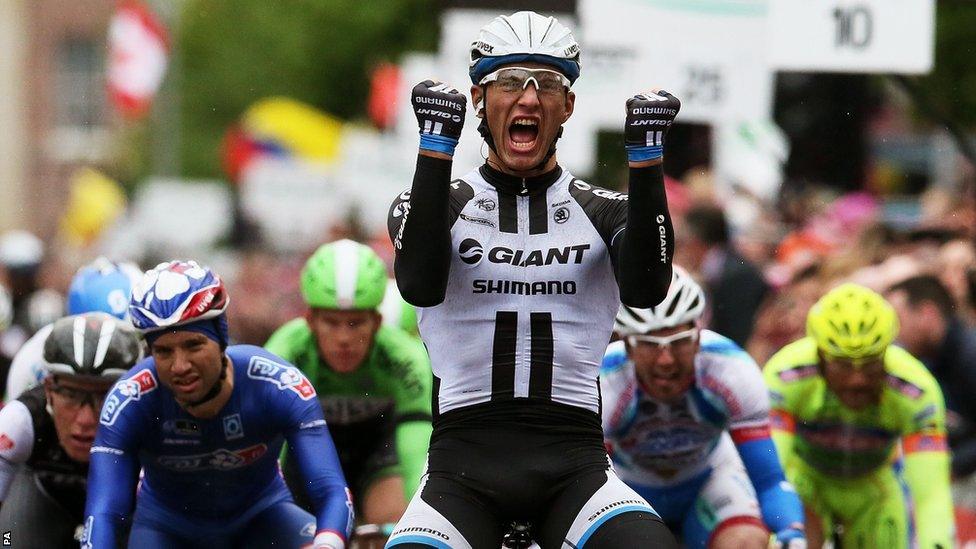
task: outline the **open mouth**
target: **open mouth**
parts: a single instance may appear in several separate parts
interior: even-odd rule
[[[533,149],[536,143],[539,131],[538,120],[533,118],[528,118],[520,117],[513,120],[508,129],[509,137],[513,148],[517,151],[524,152]]]

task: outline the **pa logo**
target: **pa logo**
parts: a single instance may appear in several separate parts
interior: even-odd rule
[[[481,244],[475,240],[469,238],[462,241],[459,246],[459,255],[461,260],[468,265],[475,265],[483,258],[483,248]]]
[[[553,220],[558,224],[564,223],[569,220],[570,216],[570,212],[568,208],[564,207],[559,207],[553,214]]]

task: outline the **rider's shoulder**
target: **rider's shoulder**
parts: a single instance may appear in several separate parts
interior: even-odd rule
[[[374,345],[387,355],[394,356],[412,355],[425,350],[422,341],[397,326],[387,325],[384,324],[379,327],[374,338]]]
[[[923,363],[901,347],[896,345],[890,345],[885,353],[886,386],[896,394],[914,401],[937,396],[941,401],[941,393],[938,383]]]
[[[294,367],[288,360],[277,355],[260,346],[248,344],[235,344],[227,347],[225,353],[236,369],[247,368],[251,364],[259,361],[275,363],[283,367]]]
[[[100,424],[107,427],[115,426],[121,416],[133,417],[130,410],[141,408],[147,410],[158,402],[160,384],[154,358],[147,357],[135,365],[118,380],[107,395],[99,416]],[[149,417],[152,413],[144,412],[141,416],[137,414],[135,417],[141,417],[143,421],[153,421]]]
[[[227,348],[226,353],[233,365],[237,377],[247,380],[247,385],[274,393],[286,392],[289,396],[293,393],[303,400],[309,400],[316,395],[313,386],[301,370],[286,360],[260,347],[252,345],[232,345]]]
[[[306,340],[311,341],[312,337],[312,332],[305,318],[303,317],[297,317],[287,322],[276,329],[268,339],[269,343],[274,342],[279,345],[286,343],[294,344],[297,343],[305,343]]]
[[[745,360],[752,360],[748,354],[739,344],[725,336],[711,330],[706,329],[702,329],[700,333],[700,353]]]
[[[817,347],[814,338],[805,337],[787,345],[774,354],[763,368],[767,382],[779,384],[793,384],[818,379],[819,375]]]

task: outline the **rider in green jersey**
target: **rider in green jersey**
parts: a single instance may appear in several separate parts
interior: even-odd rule
[[[378,308],[383,300],[387,284],[386,268],[379,257],[367,246],[347,239],[321,246],[309,259],[301,273],[301,291],[309,309],[304,317],[294,319],[277,330],[265,345],[267,349],[299,367],[312,382],[318,394],[360,517],[366,523],[392,523],[398,520],[419,484],[424,467],[431,428],[431,402],[432,376],[428,357],[422,343],[395,326],[384,326]],[[285,458],[284,471],[290,485],[297,486],[296,472]]]
[[[953,545],[953,516],[949,485],[949,457],[946,440],[944,400],[938,384],[921,363],[904,350],[891,344],[899,329],[894,310],[880,295],[860,285],[844,284],[827,293],[811,308],[807,320],[807,337],[786,346],[770,359],[763,374],[771,391],[774,440],[788,478],[802,498],[808,513],[806,524],[811,547],[818,547],[817,524],[826,532],[839,531],[841,547],[861,549],[883,548],[947,548]]]

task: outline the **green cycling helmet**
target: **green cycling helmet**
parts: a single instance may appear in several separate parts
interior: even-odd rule
[[[894,310],[882,296],[866,287],[851,283],[845,283],[828,292],[810,309],[807,319],[807,334],[815,340],[819,349],[831,357],[850,359],[858,363],[881,355],[893,341],[897,335],[899,327],[897,316]]]
[[[348,310],[372,310],[377,308],[383,300],[386,291],[387,279],[387,270],[384,263],[370,247],[347,239],[343,239],[320,247],[307,261],[301,273],[301,290],[305,303],[313,308]]]

